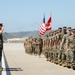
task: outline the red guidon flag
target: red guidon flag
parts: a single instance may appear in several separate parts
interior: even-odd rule
[[[42,36],[43,34],[44,36],[44,34],[46,31],[45,20],[45,16],[44,14],[43,23],[40,25],[39,32]]]
[[[50,17],[47,22],[46,25],[46,31],[53,29],[52,28],[51,24],[52,22],[52,15],[50,15]]]

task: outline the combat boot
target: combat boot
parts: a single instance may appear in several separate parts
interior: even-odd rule
[[[55,64],[56,60],[56,58],[54,61]]]
[[[49,59],[48,59],[50,63],[51,61],[50,57]]]
[[[63,67],[67,67],[67,63],[65,61],[62,65]]]
[[[68,62],[67,65],[68,68],[71,68],[71,62]]]
[[[52,63],[55,61],[51,60],[51,64]]]
[[[72,64],[72,69],[75,70],[75,64]]]
[[[49,59],[49,62],[51,62],[51,59]]]
[[[62,61],[61,62],[60,60],[59,65],[62,66]]]
[[[58,59],[55,59],[54,63],[56,64],[60,63],[58,61]]]

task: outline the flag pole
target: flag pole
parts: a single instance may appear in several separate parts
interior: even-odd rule
[[[52,11],[50,11],[51,23],[51,30],[52,28]]]
[[[52,17],[52,11],[50,11],[50,17]]]

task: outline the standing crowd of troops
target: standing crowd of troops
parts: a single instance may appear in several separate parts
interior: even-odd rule
[[[42,53],[45,57],[46,59],[46,60],[56,64],[62,65],[62,66],[75,69],[75,29],[74,29],[70,27],[61,27],[63,28],[58,28],[58,29],[54,31],[50,31],[48,35],[47,33],[43,38],[40,36],[36,38],[28,37],[30,38],[26,39],[25,43],[24,41],[25,52],[29,54],[39,55],[40,58]]]

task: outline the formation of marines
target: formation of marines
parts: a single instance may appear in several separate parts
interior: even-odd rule
[[[36,38],[28,37],[30,38],[26,39],[25,43],[24,41],[25,52],[29,54],[39,55],[40,58],[42,53],[45,57],[46,59],[46,60],[56,64],[62,65],[62,66],[75,69],[75,29],[70,28],[72,27],[67,27],[63,26],[65,27],[59,28],[58,29],[54,31],[50,31],[50,33],[45,35],[43,38],[40,36]]]

